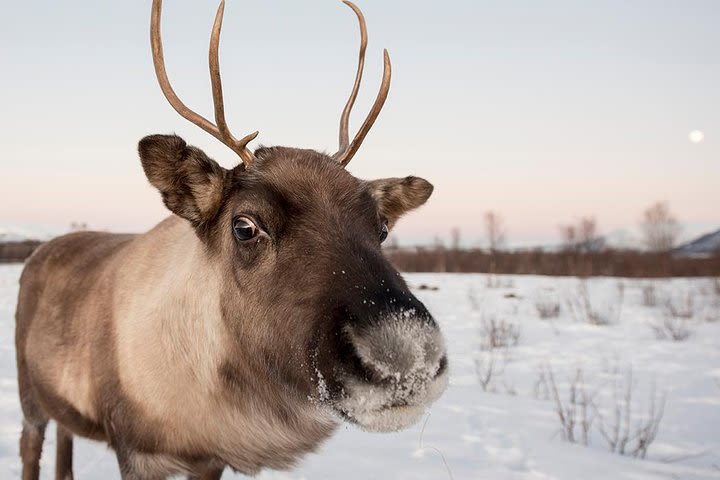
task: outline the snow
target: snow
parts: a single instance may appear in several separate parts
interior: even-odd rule
[[[315,454],[308,456],[294,472],[262,472],[257,478],[265,480],[357,479],[380,478],[405,479],[672,479],[720,479],[720,299],[709,279],[637,280],[600,278],[587,280],[588,297],[594,309],[611,317],[610,325],[590,325],[575,316],[568,307],[568,299],[578,297],[579,279],[530,276],[502,276],[489,283],[487,275],[407,274],[409,284],[437,286],[439,290],[414,290],[444,330],[449,351],[451,378],[447,392],[414,428],[394,434],[366,433],[346,424]],[[647,411],[652,392],[668,398],[656,441],[650,446],[646,460],[610,453],[596,429],[591,431],[589,447],[564,441],[552,398],[538,388],[539,372],[548,367],[552,369],[562,398],[567,399],[568,382],[582,368],[585,388],[593,393],[601,411],[612,407],[611,375],[616,370],[621,376],[632,366],[634,393],[633,413],[639,421]],[[19,478],[18,440],[21,420],[15,375],[14,314],[21,265],[0,266],[0,470],[2,478]],[[85,440],[75,440],[75,471],[77,478],[120,478],[114,458],[105,445]],[[691,336],[683,342],[658,340],[649,325],[664,315],[663,298],[682,303],[690,294],[695,319],[688,320]],[[482,333],[490,320],[509,323],[518,330],[517,345],[489,350]],[[48,430],[41,478],[52,479],[54,464],[54,429]],[[502,372],[489,382],[484,392],[475,365],[487,365],[490,356]],[[560,317],[542,320],[535,310],[535,302],[561,301]],[[654,284],[658,307],[643,306],[643,291]],[[242,478],[226,472],[223,478]]]

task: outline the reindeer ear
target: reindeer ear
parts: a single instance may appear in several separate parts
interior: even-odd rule
[[[199,149],[187,145],[183,139],[174,135],[153,135],[143,138],[139,143],[139,154],[144,171],[151,184],[160,191],[165,205],[175,214],[190,221],[194,227],[198,227],[214,217],[220,207],[227,171],[220,166]]]
[[[421,178],[412,176],[402,178],[393,178],[381,179],[368,182],[372,196],[375,200],[382,215],[387,219],[389,228],[392,228],[398,219],[407,212],[424,204],[433,192],[433,186],[427,181]]]

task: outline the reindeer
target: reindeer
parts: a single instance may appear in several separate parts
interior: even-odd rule
[[[327,438],[342,419],[369,431],[395,431],[412,425],[446,388],[448,376],[446,345],[434,319],[382,254],[380,245],[400,216],[426,202],[433,189],[429,182],[415,177],[363,181],[345,171],[378,115],[390,91],[391,63],[385,50],[382,85],[372,110],[351,142],[347,127],[362,77],[367,38],[365,19],[357,6],[345,0],[358,17],[362,42],[354,87],[340,118],[339,151],[331,156],[311,150],[282,147],[247,149],[257,132],[236,140],[225,121],[218,51],[224,4],[219,6],[212,32],[209,57],[215,124],[189,109],[174,93],[165,71],[160,31],[161,0],[153,0],[151,20],[151,41],[155,72],[165,97],[179,114],[217,138],[240,156],[242,163],[229,171],[176,135],[151,135],[139,141],[139,156],[146,176],[173,215],[146,233],[137,235],[93,232],[72,233],[47,242],[28,260],[22,275],[16,318],[16,340],[19,392],[24,418],[20,444],[24,480],[38,479],[44,432],[50,419],[57,423],[56,479],[72,479],[73,435],[106,442],[115,451],[123,480],[150,480],[180,474],[196,479],[219,479],[225,467],[251,476],[263,468],[288,469]]]

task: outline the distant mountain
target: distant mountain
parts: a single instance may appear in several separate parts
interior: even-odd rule
[[[720,229],[713,232],[705,234],[696,239],[683,244],[675,248],[673,252],[677,255],[686,256],[697,256],[708,255],[720,251]]]

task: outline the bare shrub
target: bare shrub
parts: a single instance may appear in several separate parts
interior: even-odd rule
[[[512,346],[516,346],[519,342],[520,332],[518,325],[503,318],[498,319],[493,313],[482,317],[480,328],[480,350],[486,350],[505,349]]]
[[[539,392],[544,390],[546,398],[550,396],[554,402],[556,414],[561,426],[561,433],[564,440],[573,443],[579,443],[589,446],[591,429],[596,416],[593,406],[593,394],[587,390],[582,369],[578,368],[573,378],[568,381],[566,398],[561,397],[552,368],[549,364],[541,368],[540,376],[536,385],[536,396],[539,396]]]
[[[591,300],[586,279],[578,282],[576,295],[569,298],[567,303],[570,311],[576,321],[593,325],[604,326],[617,323],[620,317],[624,296],[624,284],[619,283],[616,292],[616,296],[602,308]]]
[[[635,395],[636,385],[631,367],[622,375],[617,367],[611,373],[611,382],[602,382],[591,388],[586,382],[583,370],[578,367],[573,377],[563,384],[558,384],[552,368],[548,365],[542,367],[535,387],[535,396],[552,400],[563,438],[568,442],[589,445],[595,431],[604,439],[611,453],[645,459],[650,446],[656,438],[663,415],[666,399],[664,395],[657,395],[653,386],[644,413]],[[609,399],[609,405],[598,406],[605,399]]]
[[[519,327],[513,322],[491,315],[482,315],[478,331],[477,349],[474,356],[474,362],[477,379],[483,391],[496,391],[496,379],[502,376],[510,357],[509,347],[518,345],[520,334]],[[471,289],[469,296],[473,310],[479,310],[480,304]],[[508,385],[503,381],[502,383],[507,394],[516,395],[514,387]]]
[[[649,447],[655,439],[663,416],[666,400],[665,395],[657,395],[654,386],[651,390],[648,403],[647,412],[639,414],[634,393],[636,385],[634,381],[632,368],[628,368],[625,374],[621,375],[616,368],[612,373],[612,404],[610,408],[602,409],[593,404],[598,421],[597,424],[598,430],[607,443],[610,452],[639,458],[645,458]]]
[[[647,307],[653,307],[657,306],[658,302],[655,285],[651,283],[649,283],[642,286],[642,304]]]
[[[535,307],[541,319],[548,319],[557,318],[560,314],[561,309],[560,302],[555,299],[550,299],[547,298],[543,299],[539,299],[535,301]]]
[[[690,290],[680,291],[676,291],[661,300],[656,293],[655,288],[653,284],[647,284],[643,286],[643,304],[646,306],[655,306],[662,303],[662,312],[660,316],[650,321],[649,325],[658,340],[684,341],[691,335],[691,321],[695,315],[695,310],[694,293]]]
[[[506,394],[512,396],[516,396],[518,395],[517,391],[514,386],[509,384],[504,381],[503,380],[503,385]]]
[[[559,317],[561,310],[561,303],[559,297],[556,292],[552,289],[545,288],[535,293],[534,297],[534,305],[540,319],[553,319]]]
[[[501,288],[514,288],[514,282],[512,278],[508,278],[504,279],[498,275],[492,274],[488,274],[486,278],[486,287],[490,289]]]
[[[709,281],[698,289],[701,301],[696,313],[696,317],[708,323],[720,322],[720,278],[709,279]]]
[[[689,319],[693,318],[695,311],[694,307],[695,305],[694,294],[690,289],[677,295],[668,297],[664,304],[664,306],[666,313],[676,318]]]
[[[704,313],[702,317],[705,322],[712,323],[720,321],[720,295],[717,298],[709,300],[709,301],[705,307]]]
[[[546,376],[546,370],[545,365],[541,365],[536,379],[533,386],[533,394],[534,398],[544,400],[550,400],[548,382]]]
[[[494,391],[494,380],[504,372],[507,361],[507,357],[499,354],[494,350],[477,352],[474,359],[475,369],[478,382],[484,392]]]
[[[513,396],[517,396],[517,391],[514,386],[508,383],[504,377],[505,370],[510,358],[507,350],[488,350],[486,351],[477,351],[473,359],[478,383],[484,392],[489,392],[493,393],[498,391],[498,383],[502,386],[504,393]]]
[[[486,278],[486,288],[490,289],[499,288],[502,286],[501,283],[501,279],[496,275],[492,274],[488,274]]]
[[[479,311],[480,309],[480,303],[474,290],[471,288],[468,292],[468,300],[470,304],[471,309],[474,311]]]
[[[690,335],[692,331],[692,326],[696,311],[695,307],[694,292],[690,290],[675,292],[675,293],[664,300],[663,305],[662,317],[650,322],[650,327],[658,339],[663,340],[682,341],[687,339]]]
[[[677,317],[667,313],[662,314],[662,319],[650,323],[650,327],[653,331],[657,339],[662,340],[683,341],[690,337],[691,331],[690,319],[683,317]]]

